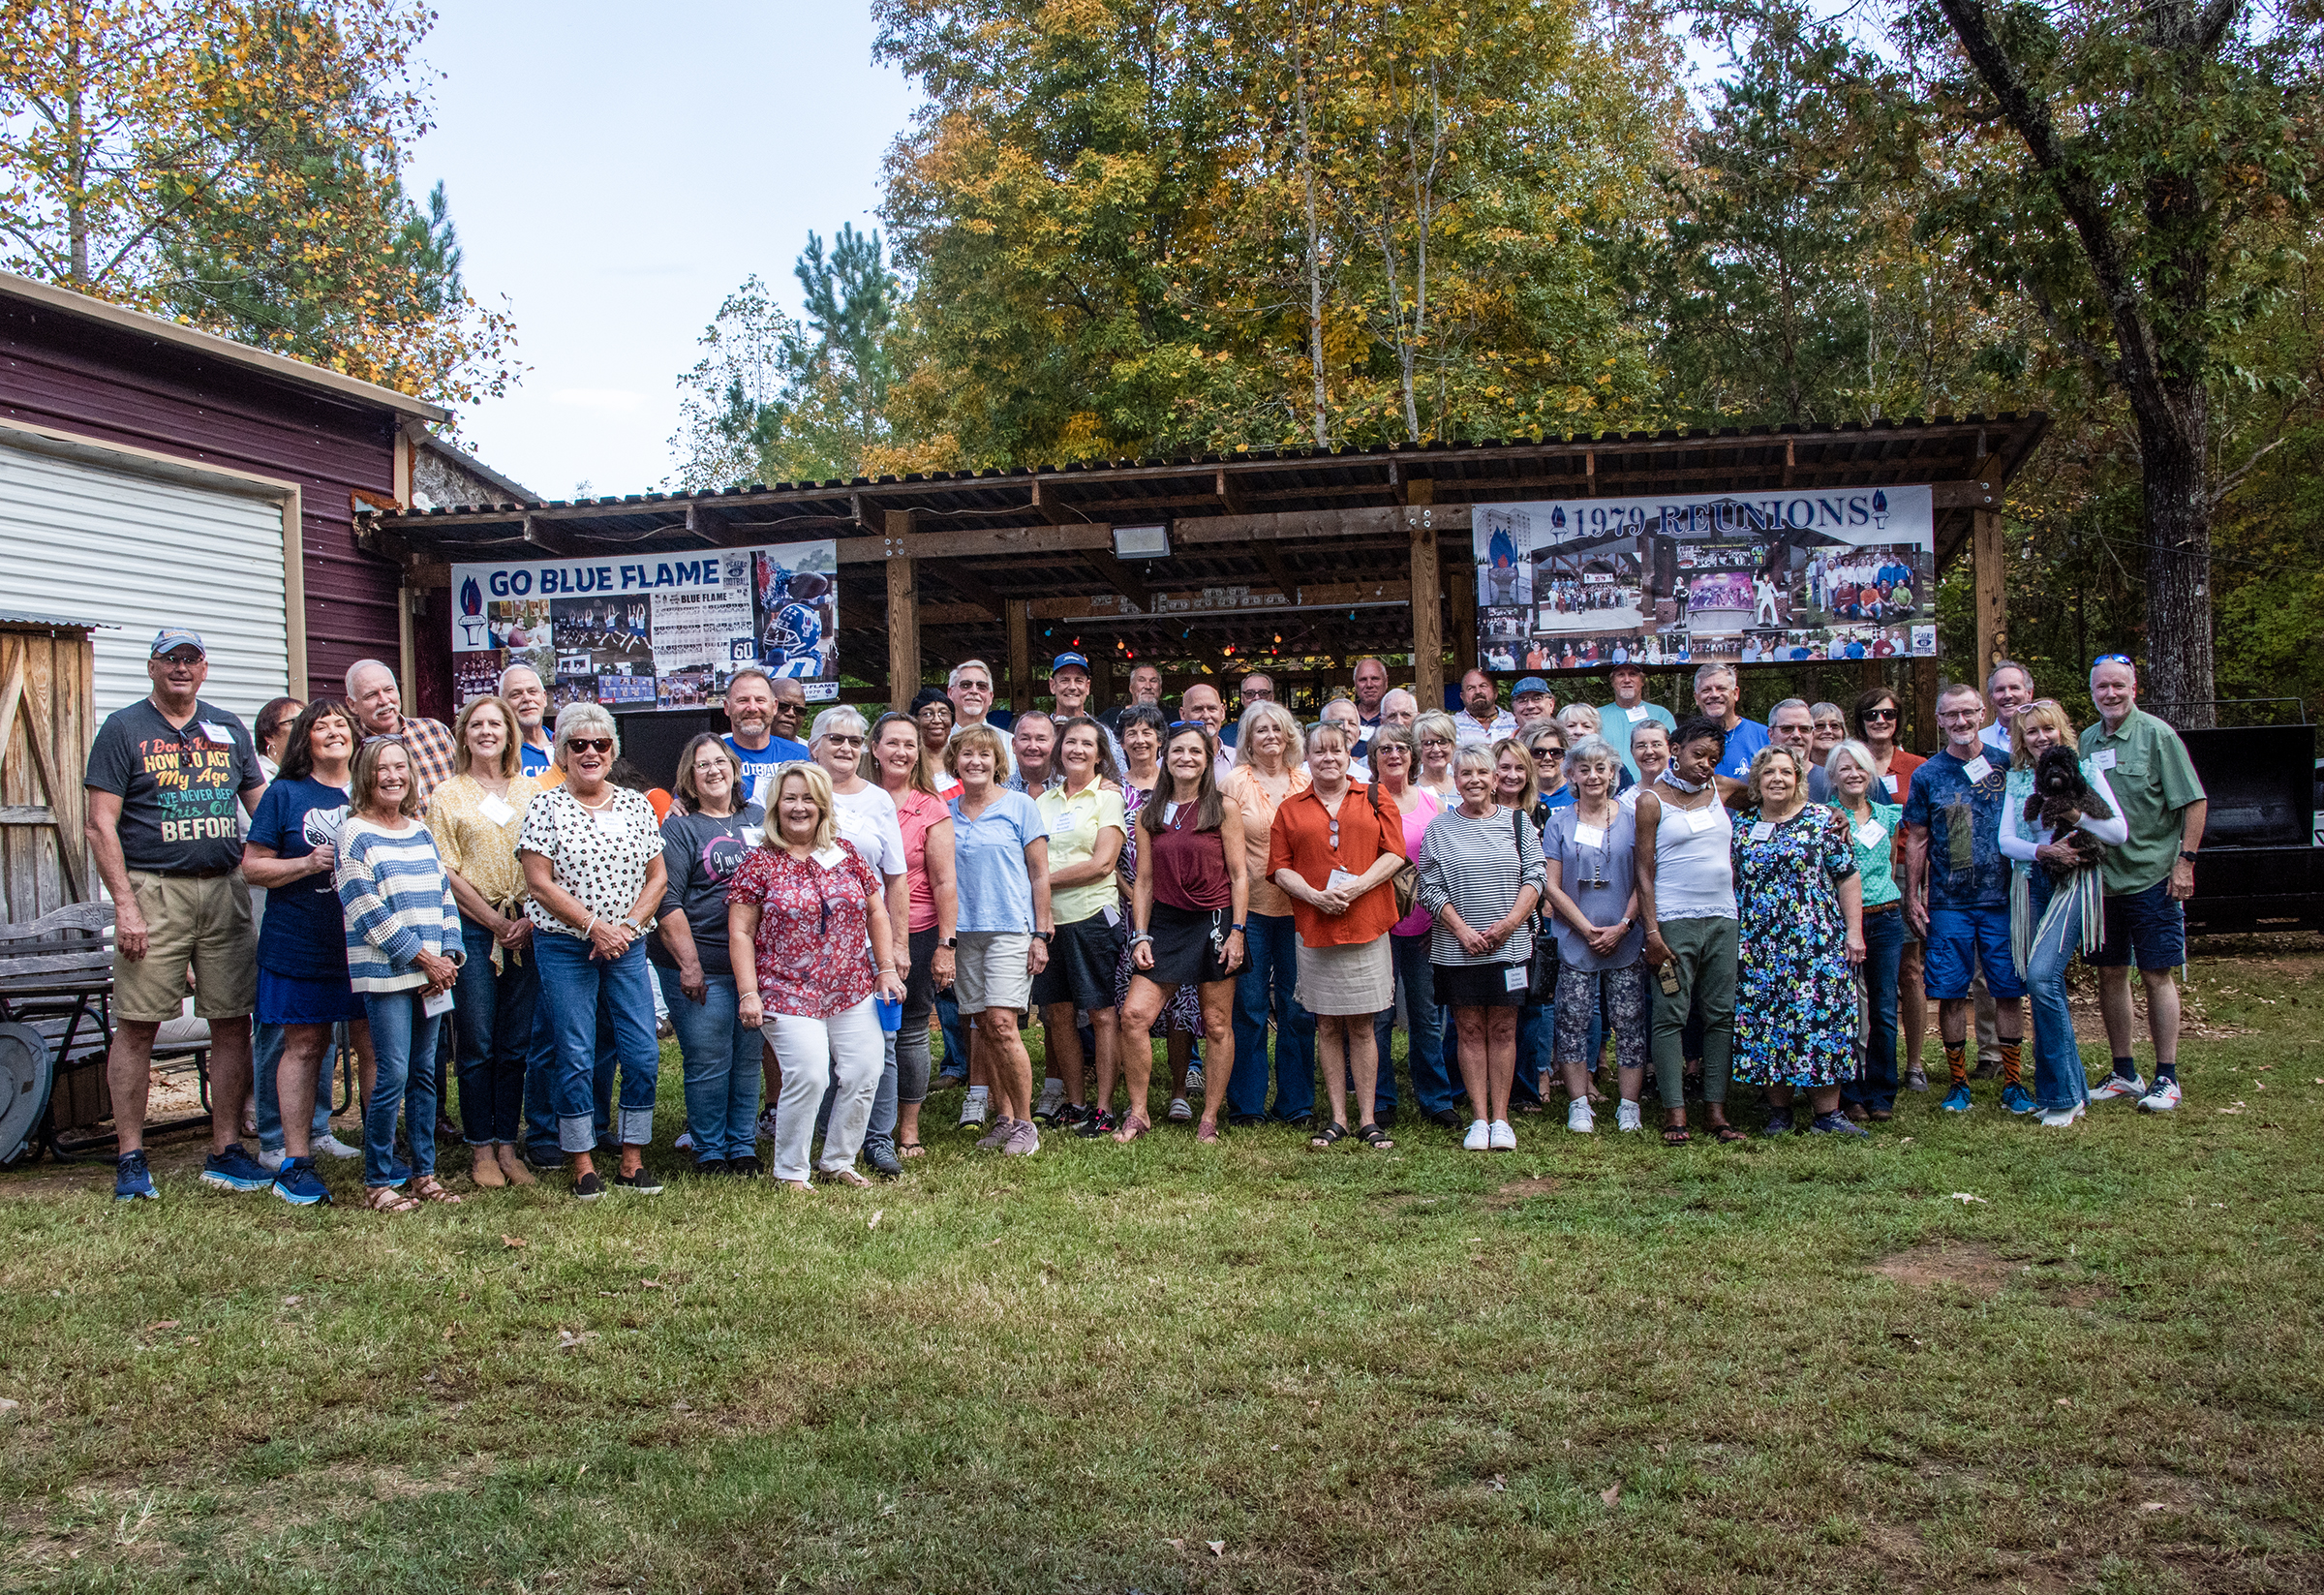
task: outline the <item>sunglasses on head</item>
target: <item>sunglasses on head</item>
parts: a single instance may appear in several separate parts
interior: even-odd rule
[[[566,747],[573,751],[588,752],[609,753],[613,751],[614,743],[610,737],[589,738],[574,737],[567,740]]]
[[[2129,656],[2120,653],[2111,653],[2097,656],[2093,661],[2092,668],[2110,663],[2120,664],[2135,668],[2135,662]]]

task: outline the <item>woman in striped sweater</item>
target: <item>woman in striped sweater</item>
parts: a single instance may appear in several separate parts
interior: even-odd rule
[[[410,1212],[424,1201],[458,1203],[434,1175],[438,1104],[434,1054],[443,1013],[465,954],[457,907],[431,832],[415,818],[420,805],[408,751],[400,739],[382,737],[365,742],[353,760],[351,787],[352,813],[339,833],[335,882],[344,912],[350,983],[366,1006],[378,1073],[364,1118],[364,1176],[367,1205],[377,1212]],[[398,1109],[404,1110],[413,1160],[409,1167],[395,1154]]]

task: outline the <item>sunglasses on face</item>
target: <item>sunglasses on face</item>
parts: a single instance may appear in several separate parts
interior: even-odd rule
[[[611,738],[576,738],[568,739],[566,746],[571,751],[584,752],[609,753],[613,751],[614,743]]]
[[[1565,750],[1559,747],[1551,746],[1545,746],[1535,750],[1534,756],[1538,759],[1553,759],[1562,760],[1565,755]]]
[[[1878,721],[1892,721],[1898,719],[1898,711],[1893,707],[1868,709],[1861,717],[1867,722]]]

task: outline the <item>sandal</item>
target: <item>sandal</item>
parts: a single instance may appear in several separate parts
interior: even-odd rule
[[[412,1195],[423,1201],[454,1205],[461,1203],[463,1198],[447,1189],[432,1175],[416,1177],[411,1187]]]
[[[1354,1134],[1373,1150],[1392,1150],[1396,1143],[1383,1131],[1376,1122],[1362,1124]]]
[[[1222,1138],[1217,1124],[1214,1120],[1198,1124],[1195,1134],[1197,1144],[1213,1145],[1218,1144]]]
[[[817,1170],[813,1178],[820,1182],[841,1184],[858,1187],[869,1187],[873,1182],[851,1166]]]
[[[1723,1123],[1711,1127],[1715,1139],[1724,1144],[1736,1144],[1749,1142],[1750,1136],[1729,1123]]]
[[[1308,1144],[1312,1150],[1327,1150],[1351,1134],[1344,1124],[1333,1122],[1319,1129],[1310,1139]]]
[[[406,1213],[416,1212],[420,1205],[418,1201],[390,1186],[366,1187],[364,1200],[366,1208],[376,1212],[388,1213]]]
[[[1667,1124],[1662,1131],[1662,1141],[1664,1145],[1673,1147],[1687,1145],[1692,1141],[1689,1126],[1682,1124]]]
[[[1151,1121],[1142,1113],[1133,1113],[1124,1119],[1119,1128],[1114,1132],[1113,1138],[1118,1143],[1126,1144],[1134,1141],[1152,1128]]]
[[[925,1156],[925,1150],[921,1142],[915,1140],[899,1143],[897,1150],[900,1156],[907,1158]]]

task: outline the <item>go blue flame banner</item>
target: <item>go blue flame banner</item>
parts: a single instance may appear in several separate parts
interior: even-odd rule
[[[530,663],[549,685],[554,707],[584,699],[627,709],[697,707],[719,702],[734,671],[750,666],[804,683],[810,702],[837,700],[837,543],[827,541],[599,560],[543,560],[452,566],[452,648],[460,701],[494,691],[503,669],[513,663]]]
[[[1933,493],[1925,484],[1832,490],[1574,500],[1476,506],[1472,521],[1478,578],[1480,665],[1495,671],[1595,669],[1621,662],[1667,666],[1717,661],[1742,664],[1935,656]]]

